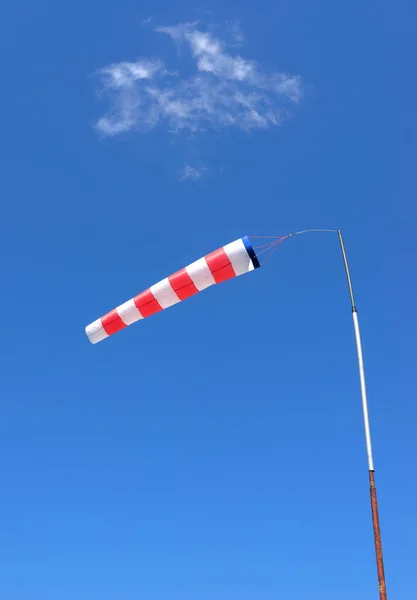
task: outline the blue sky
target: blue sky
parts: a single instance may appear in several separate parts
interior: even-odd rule
[[[285,2],[131,2],[52,3],[41,0],[2,7],[1,183],[2,359],[0,437],[2,481],[0,523],[0,597],[9,600],[273,600],[333,600],[377,598],[377,590],[357,366],[347,290],[336,235],[304,235],[286,242],[263,269],[216,287],[93,346],[83,331],[89,322],[179,268],[242,235],[278,235],[310,227],[339,227],[344,231],[362,328],[389,598],[410,600],[415,587],[411,573],[417,561],[416,409],[415,352],[416,177],[417,89],[415,74],[417,8],[414,2]]]

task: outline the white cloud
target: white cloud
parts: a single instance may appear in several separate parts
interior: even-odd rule
[[[205,169],[201,169],[199,170],[193,167],[191,167],[187,162],[184,166],[183,172],[180,181],[193,180],[197,180],[201,178]]]
[[[159,60],[147,60],[146,59],[133,62],[122,62],[110,65],[102,69],[100,72],[103,78],[103,85],[107,88],[123,89],[130,88],[137,82],[141,80],[151,79],[157,72],[162,70],[163,66]]]
[[[97,128],[103,135],[115,135],[131,130],[145,131],[160,126],[170,131],[219,129],[232,128],[248,131],[254,129],[265,129],[279,125],[287,114],[287,105],[297,103],[303,94],[300,76],[276,72],[266,73],[257,62],[228,52],[224,43],[210,33],[199,30],[196,23],[186,23],[171,27],[160,27],[156,31],[167,35],[178,44],[185,45],[189,50],[197,71],[186,78],[168,71],[160,59],[142,59],[135,62],[122,62],[109,65],[100,71],[102,87],[110,98],[110,111],[97,121]]]

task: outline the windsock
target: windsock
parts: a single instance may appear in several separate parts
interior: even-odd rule
[[[210,286],[241,275],[258,268],[260,264],[256,254],[247,236],[245,236],[214,251],[164,279],[149,288],[96,320],[86,327],[86,333],[91,343],[95,344],[134,323],[152,315],[204,290]]]

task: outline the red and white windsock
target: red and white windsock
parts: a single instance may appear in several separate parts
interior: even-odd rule
[[[98,319],[86,327],[86,333],[91,343],[95,344],[133,323],[171,306],[205,289],[210,286],[254,270],[260,266],[258,259],[249,239],[245,236],[203,257],[179,271],[171,275]]]

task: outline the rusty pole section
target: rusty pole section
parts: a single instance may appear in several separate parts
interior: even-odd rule
[[[387,600],[385,579],[383,558],[381,537],[379,519],[378,506],[376,488],[374,480],[374,472],[369,470],[370,491],[372,514],[374,535],[378,578],[380,594],[380,600]]]
[[[380,597],[380,600],[387,600],[383,558],[377,498],[374,476],[374,468],[369,420],[367,399],[364,370],[361,340],[359,326],[357,310],[354,299],[353,291],[349,269],[341,231],[338,230],[339,239],[346,272],[352,309],[352,313],[357,349],[360,380],[364,423],[370,487],[370,495],[376,558]]]

